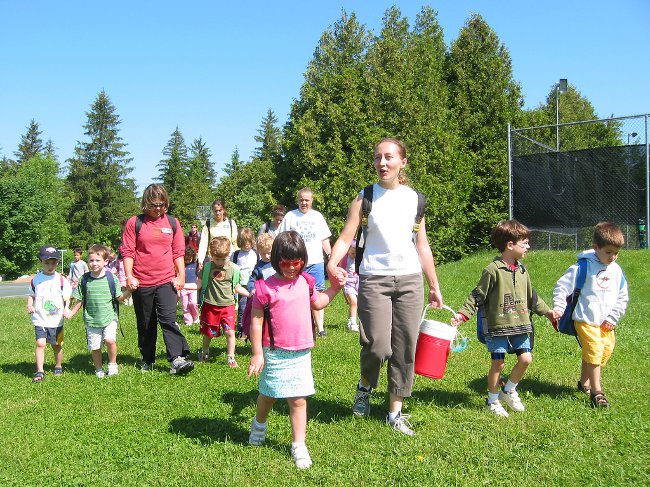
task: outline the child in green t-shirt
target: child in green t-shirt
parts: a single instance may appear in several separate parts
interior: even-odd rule
[[[88,262],[90,271],[81,277],[73,295],[78,301],[67,313],[66,318],[72,318],[83,304],[84,308],[83,317],[87,332],[88,349],[90,350],[95,367],[96,376],[101,379],[106,375],[113,376],[118,374],[116,337],[118,324],[117,301],[122,302],[129,298],[132,294],[128,290],[123,292],[119,297],[115,296],[116,283],[113,274],[106,270],[110,257],[110,249],[102,245],[92,245],[88,251]],[[108,360],[107,372],[103,370],[102,347],[104,342],[106,345]]]

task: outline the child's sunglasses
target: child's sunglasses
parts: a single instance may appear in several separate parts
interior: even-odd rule
[[[286,269],[292,268],[301,267],[304,265],[304,261],[301,259],[297,259],[293,260],[280,260],[279,265],[281,268]]]

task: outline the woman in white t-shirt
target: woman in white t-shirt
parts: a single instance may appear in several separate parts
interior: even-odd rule
[[[360,368],[361,376],[354,399],[353,414],[358,417],[368,417],[371,392],[378,384],[381,367],[384,361],[388,361],[388,389],[390,396],[389,412],[385,421],[395,430],[410,436],[414,434],[408,419],[410,415],[401,414],[403,399],[411,395],[413,382],[415,350],[424,300],[423,272],[429,285],[428,303],[439,309],[443,302],[423,219],[413,241],[418,202],[418,194],[406,185],[403,170],[407,163],[406,148],[399,139],[386,138],[379,141],[374,148],[374,164],[379,180],[373,186],[372,208],[368,217],[363,259],[359,268],[360,281],[359,285],[358,312],[360,320]],[[344,271],[336,265],[345,255],[361,222],[363,193],[361,191],[351,204],[345,225],[333,248],[327,269],[333,279]]]
[[[221,236],[229,237],[231,244],[231,254],[239,248],[237,244],[238,229],[236,224],[228,215],[224,199],[218,197],[212,204],[213,218],[209,218],[203,226],[197,256],[198,266],[198,270],[201,271],[206,257],[209,244],[211,239]]]

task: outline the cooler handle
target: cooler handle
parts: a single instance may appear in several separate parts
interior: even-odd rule
[[[448,310],[450,312],[454,315],[456,314],[456,311],[450,307],[446,305],[442,304],[442,309]],[[421,322],[425,320],[426,313],[430,306],[430,304],[427,304],[424,309],[423,312],[421,320]]]

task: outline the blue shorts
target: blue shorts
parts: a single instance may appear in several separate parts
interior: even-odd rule
[[[497,360],[504,359],[506,354],[513,354],[520,355],[531,351],[530,337],[528,333],[522,333],[522,334],[499,336],[490,336],[486,335],[486,345],[490,353],[493,360]]]
[[[315,281],[315,289],[322,292],[325,288],[324,263],[321,262],[316,264],[310,265],[305,268],[304,271],[314,277]]]
[[[63,345],[64,337],[63,326],[57,327],[55,328],[51,327],[47,327],[35,326],[35,337],[37,341],[44,338],[47,344],[54,346],[59,346]]]

